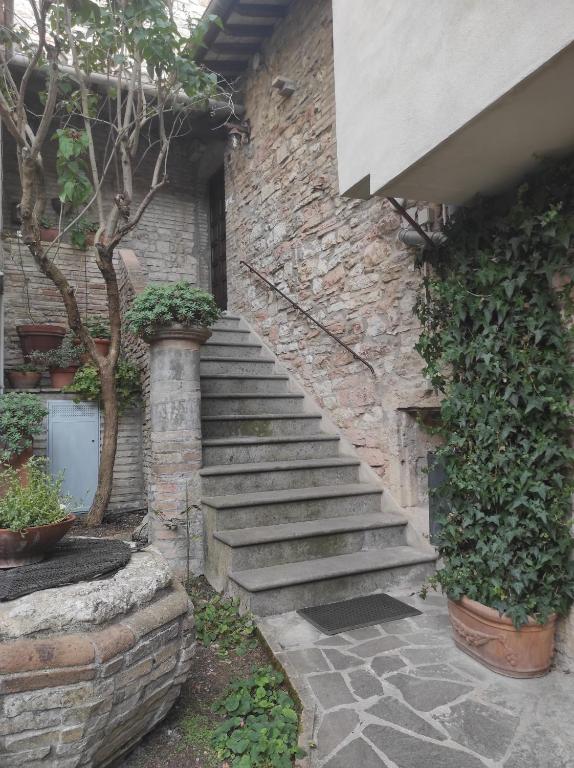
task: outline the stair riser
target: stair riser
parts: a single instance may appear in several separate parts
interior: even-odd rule
[[[213,543],[227,550],[226,558],[229,563],[229,571],[238,571],[281,564],[298,562],[320,558],[353,553],[371,549],[383,549],[387,547],[405,545],[405,526],[399,526],[359,531],[333,533],[326,535],[233,548],[217,540]]]
[[[214,394],[241,393],[250,394],[288,394],[287,384],[287,380],[283,379],[262,379],[250,378],[246,379],[240,378],[220,379],[208,378],[202,377],[201,385],[201,389],[203,396]]]
[[[433,563],[411,564],[382,570],[313,582],[253,593],[247,591],[229,579],[228,591],[231,596],[239,598],[242,611],[250,610],[257,615],[262,616],[277,614],[305,607],[333,602],[372,593],[378,590],[386,591],[405,588],[419,589],[425,581],[435,570]]]
[[[291,443],[274,443],[261,445],[221,446],[216,447],[204,446],[203,453],[204,466],[252,463],[258,462],[337,457],[338,453],[338,440],[328,441],[310,441]]]
[[[202,427],[204,438],[244,437],[268,437],[295,436],[315,433],[319,431],[320,418],[299,418],[295,417],[291,419],[249,419],[236,421],[223,418],[215,421],[204,421]]]
[[[243,327],[243,323],[241,318],[233,318],[222,316],[216,323],[213,329],[232,328],[239,328]]]
[[[226,358],[251,358],[255,359],[261,357],[262,349],[260,345],[253,345],[243,344],[239,346],[213,343],[210,341],[201,347],[201,358],[205,357]]]
[[[223,530],[243,528],[337,517],[380,511],[381,505],[381,495],[377,493],[356,496],[298,501],[275,504],[251,506],[229,509],[213,509],[205,506],[207,516],[211,515],[214,519],[214,529]]]
[[[207,397],[202,398],[201,408],[203,416],[248,415],[256,415],[261,413],[280,414],[298,414],[303,413],[303,398],[280,396],[281,397],[263,398],[258,397],[238,398],[228,397],[215,399]]]
[[[306,468],[281,471],[262,472],[217,476],[210,476],[202,477],[202,492],[204,496],[224,495],[310,487],[354,483],[358,483],[358,466],[353,465],[340,467]]]
[[[201,359],[201,375],[217,374],[268,375],[274,373],[275,365],[274,361],[270,360],[209,360]],[[211,357],[205,354],[203,356]]]
[[[218,343],[230,342],[233,343],[249,343],[251,340],[251,335],[248,330],[235,327],[227,328],[221,328],[218,326],[212,328],[212,335],[209,342]]]

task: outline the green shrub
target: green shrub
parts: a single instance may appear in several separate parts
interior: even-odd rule
[[[70,512],[69,500],[62,496],[61,490],[63,477],[53,478],[47,473],[44,459],[32,458],[27,464],[28,485],[21,485],[18,473],[12,469],[8,469],[0,474],[0,484],[6,487],[5,495],[0,498],[0,528],[20,531],[31,527],[45,525],[59,522],[68,516]]]
[[[39,397],[32,394],[11,392],[0,396],[0,462],[7,462],[28,448],[32,446],[34,436],[40,432],[43,420],[47,415],[47,410]]]
[[[426,361],[426,373],[443,396],[439,432],[445,441],[438,454],[448,478],[438,492],[444,500],[437,545],[445,566],[431,579],[455,600],[464,595],[508,615],[518,628],[532,615],[543,624],[553,612],[565,613],[574,596],[571,525],[573,396],[572,335],[562,316],[570,313],[574,259],[570,247],[574,230],[574,160],[546,166],[541,173],[520,187],[513,198],[484,200],[460,212],[446,230],[448,240],[438,251],[425,251],[422,260],[432,267],[416,307],[423,329],[417,349]]]
[[[231,683],[226,695],[215,707],[215,711],[223,714],[228,718],[214,731],[213,742],[219,758],[229,762],[232,768],[291,768],[294,758],[303,756],[303,752],[298,748],[298,715],[292,698],[280,687],[284,680],[283,675],[269,666],[257,668],[249,678]]]
[[[111,333],[109,323],[101,317],[94,316],[92,317],[88,317],[85,321],[85,325],[91,337],[99,339],[111,339]]]
[[[136,296],[130,308],[125,315],[128,330],[135,335],[143,337],[151,335],[160,328],[176,323],[188,326],[210,327],[220,317],[221,311],[217,306],[212,295],[201,290],[184,281],[180,281],[176,283],[160,285],[149,285],[143,292]]]
[[[198,641],[207,646],[214,644],[218,646],[219,655],[227,655],[230,650],[235,650],[239,655],[243,655],[256,646],[254,621],[250,614],[240,616],[239,611],[239,601],[226,598],[216,595],[207,602],[195,606],[195,621],[196,637]]]
[[[118,405],[120,412],[136,406],[141,400],[141,380],[139,368],[127,359],[119,359],[116,371],[116,389],[118,397]],[[76,372],[72,384],[65,388],[65,392],[70,392],[75,394],[74,402],[89,401],[99,402],[101,398],[101,379],[98,371],[92,364],[85,364]]]

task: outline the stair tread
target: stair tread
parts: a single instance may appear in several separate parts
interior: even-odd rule
[[[245,420],[251,420],[258,419],[262,420],[283,419],[313,419],[322,418],[320,414],[316,413],[294,413],[289,414],[275,413],[270,414],[243,414],[239,415],[235,414],[221,414],[214,416],[203,416],[201,421]]]
[[[360,465],[360,460],[354,457],[350,457],[338,456],[338,457],[314,459],[288,460],[283,460],[267,462],[256,462],[241,464],[234,464],[220,465],[205,467],[198,472],[202,476],[219,476],[233,474],[250,474],[264,472],[285,471],[301,469],[317,469],[333,467],[337,467],[356,466]]]
[[[284,374],[250,374],[232,373],[230,374],[201,374],[201,379],[233,380],[233,379],[250,380],[263,381],[272,380],[270,381],[279,380],[288,381],[289,379],[288,375]]]
[[[202,394],[202,400],[210,399],[223,400],[232,398],[235,399],[283,399],[288,398],[301,399],[305,398],[303,394],[287,392],[283,393],[253,393],[232,392],[228,393]]]
[[[375,494],[381,494],[383,489],[377,485],[365,483],[347,484],[286,489],[227,495],[203,497],[202,502],[208,506],[220,509],[250,506],[269,505],[276,503],[294,502],[327,498],[334,498]]]
[[[229,347],[238,348],[262,348],[262,345],[259,343],[246,343],[234,341],[227,341],[213,340],[210,338],[205,342],[204,347],[217,346]]]
[[[307,442],[330,441],[340,441],[339,435],[331,435],[323,433],[275,437],[242,437],[212,438],[203,440],[203,445],[208,447],[233,445],[237,446],[248,445],[258,445]]]
[[[349,554],[233,572],[229,574],[230,578],[239,585],[250,592],[259,592],[272,589],[277,589],[299,584],[349,576],[357,574],[434,561],[436,557],[435,553],[422,551],[408,546],[398,546],[377,550],[372,550]]]
[[[407,521],[404,517],[387,513],[375,512],[344,517],[328,518],[322,518],[314,520],[238,529],[230,529],[214,532],[214,537],[231,547],[240,547],[317,536],[371,529],[378,529],[401,525],[406,525]]]
[[[253,363],[258,364],[265,363],[267,364],[276,362],[272,357],[260,357],[256,358],[248,357],[244,358],[240,357],[232,357],[220,356],[222,357],[201,356],[201,364],[208,362],[215,362],[219,363],[224,362],[234,363],[233,364],[246,362],[247,363]],[[203,349],[205,349],[207,345],[203,345]],[[238,346],[248,346],[246,345],[235,345]]]

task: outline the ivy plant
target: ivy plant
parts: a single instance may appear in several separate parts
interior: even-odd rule
[[[136,365],[124,358],[120,358],[117,365],[115,379],[118,402],[118,407],[120,414],[136,406],[141,400],[142,389],[140,371]],[[75,394],[74,402],[88,401],[101,402],[101,380],[99,372],[93,365],[87,364],[79,368],[74,377],[72,384],[65,388],[65,392],[70,392]]]
[[[185,281],[179,281],[175,283],[150,285],[137,295],[125,316],[128,330],[135,335],[143,337],[149,336],[159,329],[174,323],[190,326],[210,327],[220,317],[221,313],[212,295],[196,287]]]
[[[443,500],[437,546],[444,564],[431,581],[456,601],[463,595],[504,613],[519,628],[531,617],[543,624],[553,612],[564,614],[574,598],[571,527],[573,394],[572,333],[569,323],[572,301],[574,213],[574,159],[545,165],[509,196],[481,200],[459,212],[446,229],[446,244],[421,256],[428,272],[415,310],[423,328],[417,348],[426,363],[426,373],[442,396],[440,433],[444,442],[437,454],[445,469],[446,481],[438,491]]]
[[[33,437],[41,431],[42,423],[48,412],[40,398],[36,395],[25,393],[10,392],[0,396],[0,462],[8,462],[26,449],[32,447]]]
[[[292,768],[293,758],[302,757],[304,753],[298,747],[298,716],[293,699],[281,687],[285,676],[268,665],[255,670],[249,678],[232,682],[224,698],[215,707],[215,711],[226,715],[226,720],[214,731],[213,742],[219,758],[234,768]]]

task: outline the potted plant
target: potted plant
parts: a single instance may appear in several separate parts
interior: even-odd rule
[[[150,285],[137,295],[125,316],[128,331],[142,338],[148,342],[168,338],[193,338],[200,344],[205,342],[212,333],[207,329],[220,317],[221,312],[212,295],[183,281],[170,284]]]
[[[54,242],[58,237],[60,233],[59,228],[55,223],[51,222],[48,218],[42,217],[40,220],[40,237],[42,241],[47,242]]]
[[[23,483],[26,479],[25,465],[32,454],[33,437],[41,431],[42,423],[48,412],[40,398],[36,395],[25,393],[10,392],[0,396],[0,469],[10,467],[19,473]]]
[[[17,326],[17,330],[23,355],[27,360],[33,352],[46,352],[58,348],[61,344],[67,330],[64,326],[48,323],[42,324],[29,324]]]
[[[70,241],[73,246],[83,251],[84,251],[90,246],[94,246],[95,237],[98,227],[97,223],[90,221],[82,217],[73,226],[70,233]]]
[[[445,245],[422,256],[428,267],[416,311],[423,330],[417,348],[427,363],[426,372],[442,395],[440,433],[444,443],[437,453],[446,476],[439,489],[441,508],[437,543],[442,565],[430,582],[447,593],[455,644],[496,672],[515,677],[531,677],[547,673],[552,660],[556,619],[567,612],[574,598],[574,564],[572,554],[572,445],[574,378],[567,313],[572,309],[571,280],[556,278],[571,275],[574,255],[570,247],[574,233],[574,191],[571,184],[573,160],[548,164],[538,176],[520,187],[514,197],[484,200],[460,211],[447,228]]]
[[[31,361],[36,364],[45,366],[50,372],[51,382],[52,388],[61,389],[72,383],[74,376],[80,365],[83,348],[76,343],[74,333],[68,332],[65,336],[60,347],[46,352],[36,352],[31,355]]]
[[[85,324],[87,329],[94,342],[98,356],[105,357],[108,355],[111,341],[111,334],[109,324],[103,319],[96,316],[87,318]]]
[[[118,361],[115,378],[119,412],[122,413],[126,410],[137,406],[141,401],[142,388],[140,371],[136,365],[125,358],[121,357]],[[73,382],[64,391],[76,394],[74,402],[90,401],[101,402],[101,382],[99,372],[94,365],[89,363],[82,366],[76,373]]]
[[[11,387],[14,389],[32,389],[38,386],[44,369],[36,363],[26,363],[6,372],[7,377]]]
[[[0,477],[0,482],[5,488],[4,494],[0,501],[0,568],[11,568],[38,562],[51,550],[73,525],[75,517],[70,511],[70,500],[62,496],[62,477],[53,478],[46,472],[45,459],[31,458],[27,465],[28,482],[23,486],[16,471],[12,469],[5,470]]]

